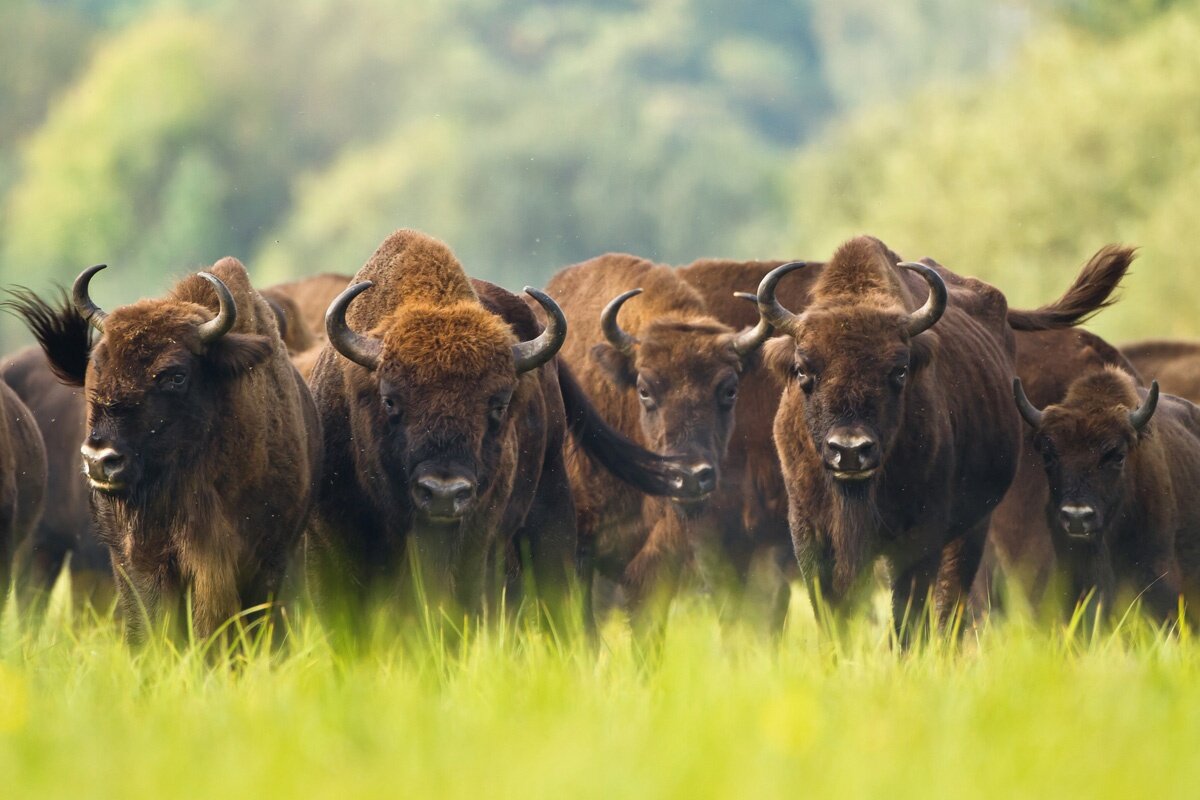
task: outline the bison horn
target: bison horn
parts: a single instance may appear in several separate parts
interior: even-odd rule
[[[90,280],[98,272],[106,268],[106,264],[99,264],[86,269],[77,277],[73,285],[72,295],[74,306],[81,316],[97,330],[103,333],[103,324],[108,315],[90,299],[89,288]]]
[[[351,301],[360,294],[374,285],[372,281],[363,281],[350,286],[335,298],[327,310],[325,317],[325,327],[330,344],[343,356],[349,360],[372,371],[377,369],[380,361],[381,345],[378,340],[356,333],[348,327],[345,317],[346,311]]]
[[[542,291],[531,287],[525,287],[524,291],[535,299],[548,315],[548,324],[541,334],[533,340],[513,344],[512,351],[516,370],[518,374],[537,368],[554,358],[565,342],[567,331],[567,319],[557,303]]]
[[[638,288],[623,292],[607,304],[601,312],[601,329],[607,341],[619,352],[625,355],[630,355],[638,342],[636,338],[621,329],[617,319],[621,308],[626,301],[642,293],[644,289]]]
[[[809,262],[797,261],[784,264],[770,271],[762,280],[758,288],[757,299],[761,319],[774,328],[781,330],[791,326],[798,317],[780,304],[775,296],[776,287],[780,280],[788,273],[808,266]]]
[[[1043,418],[1043,412],[1035,407],[1027,396],[1023,388],[1022,381],[1018,378],[1013,378],[1013,393],[1017,408],[1021,416],[1029,425],[1035,429],[1040,428]]]
[[[1159,384],[1155,379],[1152,383],[1144,403],[1129,414],[1129,421],[1135,430],[1140,432],[1148,423],[1155,412],[1159,397]]]
[[[935,270],[927,265],[915,262],[901,262],[898,266],[917,272],[923,277],[929,286],[929,295],[924,305],[910,315],[908,323],[908,333],[911,337],[929,329],[939,320],[946,308],[948,295],[945,283]]]
[[[237,313],[236,304],[230,290],[219,278],[209,272],[200,272],[199,276],[209,282],[215,290],[219,301],[219,307],[217,316],[199,326],[198,331],[200,339],[203,344],[212,344],[221,338],[233,328],[237,320]]]
[[[773,327],[760,313],[759,320],[755,326],[737,335],[734,339],[732,345],[734,350],[740,358],[744,359],[758,350],[773,333]],[[757,303],[757,296],[751,293],[735,292],[734,296],[740,299],[748,300]]]

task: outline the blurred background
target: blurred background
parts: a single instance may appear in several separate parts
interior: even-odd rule
[[[259,285],[320,271],[355,272],[390,230],[415,226],[449,242],[470,272],[513,288],[542,282],[559,267],[614,249],[676,264],[702,257],[826,259],[837,242],[860,231],[877,235],[906,257],[932,256],[956,270],[996,282],[1016,305],[1034,305],[1058,295],[1092,251],[1113,240],[1143,246],[1122,303],[1099,317],[1094,328],[1114,338],[1199,334],[1200,277],[1192,263],[1200,238],[1200,2],[1193,0],[472,0],[0,0],[0,282],[45,289],[95,262],[112,265],[93,290],[103,305],[163,293],[176,276],[228,254],[244,259]],[[12,320],[0,330],[7,348],[24,339]]]

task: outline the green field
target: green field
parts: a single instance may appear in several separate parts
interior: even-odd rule
[[[290,646],[273,654],[251,643],[233,665],[197,646],[176,649],[160,642],[133,653],[122,642],[110,617],[67,612],[60,601],[40,633],[31,632],[8,612],[0,639],[0,796],[5,798],[266,797],[943,797],[1195,797],[1200,777],[1200,649],[1188,632],[1166,636],[1127,618],[1115,631],[1098,635],[1085,624],[1046,631],[1019,620],[985,622],[968,630],[959,648],[935,640],[906,655],[894,651],[885,620],[865,618],[836,643],[820,636],[806,600],[799,600],[781,642],[718,623],[713,610],[694,600],[675,608],[659,659],[636,658],[623,620],[609,620],[599,645],[563,644],[518,622],[492,624],[455,647],[435,646],[420,625],[383,634],[353,653],[337,649],[312,618],[294,620]]]

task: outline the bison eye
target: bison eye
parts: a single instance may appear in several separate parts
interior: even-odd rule
[[[1120,448],[1112,448],[1104,452],[1101,459],[1101,465],[1106,467],[1119,468],[1123,466],[1127,455]]]
[[[813,389],[815,384],[815,377],[806,363],[802,362],[796,362],[792,368],[792,375],[794,379],[806,393],[810,393]]]
[[[893,369],[890,375],[890,380],[894,386],[898,387],[898,388],[903,386],[908,375],[908,369],[907,365],[901,365]]]
[[[158,383],[163,389],[176,392],[181,391],[186,387],[188,380],[188,376],[186,372],[179,370],[167,372],[159,376]]]
[[[718,390],[718,402],[723,406],[727,408],[733,406],[737,399],[739,386],[735,382],[731,382],[722,386]]]
[[[637,390],[640,401],[647,410],[654,410],[656,403],[650,390],[645,384],[639,383]]]

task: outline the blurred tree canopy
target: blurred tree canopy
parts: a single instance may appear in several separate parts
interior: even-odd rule
[[[124,298],[160,291],[171,276],[231,253],[267,279],[326,269],[354,271],[388,232],[403,225],[425,228],[453,245],[473,273],[514,286],[543,279],[557,267],[613,248],[676,262],[704,255],[760,256],[762,242],[739,232],[782,229],[791,154],[840,116],[879,99],[900,97],[936,78],[983,72],[1003,60],[1027,28],[1023,6],[992,0],[969,11],[953,0],[896,0],[878,17],[865,0],[837,4],[820,0],[428,0],[261,0],[11,0],[0,8],[0,281],[43,286],[99,261],[114,266],[104,284]]]
[[[1096,329],[1113,337],[1200,334],[1193,309],[1200,303],[1200,284],[1194,281],[1196,194],[1200,169],[1200,8],[1189,4],[1155,17],[1117,39],[1066,26],[1039,36],[1029,44],[1012,72],[957,92],[931,92],[910,103],[872,109],[836,129],[799,155],[788,177],[788,220],[774,244],[790,255],[822,257],[846,236],[868,230],[908,257],[931,256],[959,271],[983,277],[1005,290],[1014,305],[1034,306],[1060,294],[1083,261],[1106,242],[1121,241],[1142,246],[1124,300],[1098,317]]]

